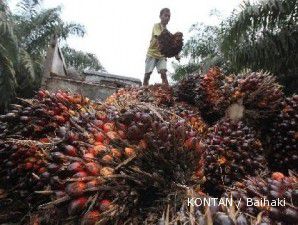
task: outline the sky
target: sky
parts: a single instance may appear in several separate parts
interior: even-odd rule
[[[171,11],[171,19],[167,27],[173,33],[178,31],[183,32],[185,42],[190,35],[189,30],[192,24],[197,23],[204,23],[212,25],[216,24],[220,21],[215,17],[209,16],[211,9],[217,9],[224,17],[229,15],[234,8],[238,8],[244,0],[141,0],[86,0],[82,1],[76,0],[43,0],[43,7],[49,7],[62,6],[62,19],[67,22],[76,22],[85,26],[87,33],[83,38],[71,37],[67,40],[68,45],[76,49],[94,53],[99,59],[101,63],[109,73],[137,78],[143,80],[144,73],[146,52],[149,45],[153,24],[159,22],[159,10],[167,6]],[[161,82],[160,76],[155,70],[150,79],[150,84]],[[170,73],[174,71],[170,63],[175,59],[170,59],[168,62],[168,69]],[[12,0],[11,4],[17,1]]]

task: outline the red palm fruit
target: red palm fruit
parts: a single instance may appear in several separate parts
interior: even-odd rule
[[[103,124],[104,124],[102,120],[95,120],[94,119],[93,124],[99,128],[103,128]]]
[[[128,139],[134,140],[138,140],[141,139],[142,135],[141,137],[141,132],[139,128],[135,125],[133,125],[129,127],[127,131],[127,135]]]
[[[94,138],[96,142],[101,142],[101,144],[104,140],[104,136],[103,133],[99,132],[98,132],[94,134]]]
[[[126,139],[126,135],[124,131],[123,130],[119,130],[118,133],[119,137],[122,139]]]
[[[100,112],[97,112],[96,115],[98,119],[103,121],[104,123],[107,119],[107,115]]]
[[[92,180],[86,183],[86,187],[87,189],[94,188],[100,185],[100,181],[95,179],[93,180]]]
[[[145,149],[148,147],[146,141],[143,139],[141,139],[138,145],[140,148]]]
[[[33,168],[33,164],[30,162],[25,163],[25,166],[24,166],[26,170],[29,170]]]
[[[104,177],[106,177],[111,175],[115,172],[114,171],[111,167],[104,167],[100,169],[100,174]]]
[[[115,148],[112,148],[111,150],[112,156],[115,158],[119,158],[117,159],[121,158],[121,154],[122,155],[119,149]]]
[[[99,208],[101,211],[105,211],[109,209],[110,209],[111,205],[111,201],[107,199],[104,199],[100,201],[99,204]]]
[[[76,157],[78,154],[77,155],[77,150],[74,146],[70,145],[67,145],[63,148],[65,148],[65,153],[70,156]]]
[[[70,164],[69,164],[67,168],[68,171],[75,172],[79,172],[83,170],[83,164],[80,162],[74,162]]]
[[[192,138],[189,138],[185,141],[184,146],[189,149],[191,149],[195,148],[198,142],[196,138],[194,137],[190,137]]]
[[[54,118],[58,123],[62,124],[66,122],[66,120],[63,116],[55,115]]]
[[[108,131],[113,131],[114,127],[114,124],[112,123],[106,123],[103,125],[103,129],[105,133],[110,132]]]
[[[58,103],[58,107],[63,111],[65,112],[69,110],[68,109],[64,104],[60,103]]]
[[[78,134],[77,134],[72,131],[70,131],[67,135],[67,139],[71,142],[73,142],[79,140],[79,138]]]
[[[46,94],[43,90],[39,90],[38,93],[38,97],[41,98],[45,98]]]
[[[56,172],[60,167],[56,164],[54,163],[52,163],[47,166],[48,170],[52,173]]]
[[[94,158],[94,154],[91,153],[87,153],[83,155],[83,158],[87,161],[92,161],[95,157]]]
[[[55,114],[56,113],[52,110],[48,110],[47,113],[49,116],[54,116]]]
[[[52,151],[51,156],[54,161],[66,161],[66,158],[64,154],[59,152],[53,152]]]
[[[46,172],[46,168],[42,167],[38,169],[38,173],[41,174],[45,172]]]
[[[109,139],[114,140],[115,139],[119,139],[119,136],[117,132],[113,131],[110,131],[105,134],[107,135]]]
[[[279,172],[274,172],[271,177],[272,177],[272,179],[280,181],[285,178],[284,174]]]
[[[90,211],[85,214],[82,221],[82,225],[95,225],[98,220],[99,222],[100,217],[100,213],[98,211],[92,210],[94,211]]]
[[[90,153],[94,154],[94,156],[98,156],[99,154],[103,154],[103,153],[108,151],[107,147],[102,144],[98,145],[96,145],[91,149]]]
[[[68,207],[68,214],[72,216],[80,214],[85,209],[87,201],[88,201],[88,199],[84,197],[82,197],[77,199],[76,199],[72,201],[71,202]]]
[[[87,177],[88,175],[85,171],[81,171],[76,173],[72,176],[75,178],[78,178]]]
[[[113,157],[107,154],[108,155],[103,156],[102,159],[104,162],[109,163],[113,161]]]
[[[55,94],[57,95],[55,95],[57,99],[61,101],[65,101],[66,100],[64,96],[60,93],[59,92]]]
[[[43,138],[39,139],[40,142],[45,143],[49,143],[49,141],[50,143],[49,138]]]
[[[100,166],[94,162],[90,162],[85,165],[86,166],[86,170],[92,175],[98,175],[100,171]]]
[[[79,196],[83,194],[86,188],[86,184],[83,182],[74,182],[72,183],[71,183],[67,185],[65,190],[67,191],[65,192],[71,196]]]
[[[130,157],[136,154],[135,150],[133,148],[127,147],[125,149],[125,155],[128,157]]]

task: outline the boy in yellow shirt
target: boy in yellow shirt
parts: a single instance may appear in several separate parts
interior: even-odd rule
[[[166,59],[160,52],[158,48],[158,43],[157,38],[166,27],[170,19],[171,13],[170,15],[170,10],[167,8],[163,8],[160,12],[160,18],[161,22],[159,23],[154,24],[152,35],[149,47],[147,52],[145,64],[145,72],[143,84],[144,86],[148,86],[150,77],[154,68],[156,67],[159,74],[160,73],[161,75],[162,83],[166,85],[168,85],[167,74],[166,75],[167,69],[167,63]],[[178,59],[178,56],[175,58]]]

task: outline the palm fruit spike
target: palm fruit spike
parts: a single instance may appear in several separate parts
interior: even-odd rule
[[[280,224],[285,225],[298,223],[298,179],[296,175],[294,175],[287,177],[279,172],[274,172],[270,178],[250,177],[241,182],[237,182],[232,188],[227,188],[228,190],[224,196],[232,197],[236,201],[240,201],[240,210],[252,216],[257,217],[258,215],[262,215],[262,219],[269,224]]]
[[[266,166],[266,161],[260,140],[258,139],[254,130],[247,126],[241,121],[235,123],[229,120],[222,120],[209,129],[205,143],[206,164],[205,169],[206,182],[205,186],[206,190],[209,194],[219,196],[221,193],[223,186],[231,185],[235,181],[241,180],[248,175],[258,175],[262,172],[265,172]]]
[[[173,91],[171,87],[163,85],[158,84],[152,85],[151,85],[147,87],[132,87],[118,90],[118,91],[106,99],[105,104],[111,105],[118,106],[118,108],[126,108],[132,105],[138,104],[139,102],[143,102],[150,103],[156,106],[162,107],[163,106],[170,106],[174,104]]]
[[[245,111],[246,116],[250,119],[267,119],[275,115],[279,112],[280,108],[280,102],[283,100],[284,96],[281,85],[278,84],[274,76],[267,73],[259,72],[248,72],[237,76],[237,79],[235,83],[236,87],[232,96],[233,99],[237,99],[242,98],[246,110]]]
[[[171,116],[172,118],[179,117],[185,120],[198,134],[203,135],[207,132],[208,128],[207,124],[204,122],[200,114],[199,110],[195,107],[185,102],[174,102],[176,103],[172,106],[168,108],[165,108],[172,114]]]
[[[174,90],[175,94],[178,99],[178,100],[187,102],[188,103],[194,105],[195,103],[195,98],[197,94],[197,92],[196,90],[199,84],[200,80],[201,80],[200,75],[196,74],[189,74],[180,81],[174,86]]]
[[[298,166],[298,95],[294,95],[290,98],[286,98],[282,103],[282,109],[278,116],[274,120],[272,127],[269,133],[269,148],[268,159],[270,167],[274,170],[278,170],[287,173],[289,169],[298,171],[297,164]]]
[[[179,54],[182,49],[183,45],[183,35],[181,32],[177,32],[174,34],[170,33],[167,29],[164,29],[158,37],[158,44],[161,54],[168,58],[173,57]]]
[[[225,76],[219,68],[217,67],[209,69],[207,73],[201,76],[201,80],[196,90],[197,94],[195,97],[195,105],[199,108],[204,119],[211,124],[215,122],[224,115],[225,111],[230,103],[230,94],[229,89],[226,88],[226,81]]]
[[[214,123],[223,116],[230,103],[230,93],[233,89],[231,84],[233,84],[233,76],[226,77],[219,68],[215,67],[208,70],[207,74],[193,74],[186,77],[175,86],[175,94],[179,100],[187,101],[189,104],[193,104],[199,109],[204,120],[210,124]]]

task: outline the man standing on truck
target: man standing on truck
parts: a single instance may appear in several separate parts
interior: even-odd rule
[[[170,19],[171,14],[170,13],[170,9],[168,8],[163,8],[160,12],[160,18],[161,22],[159,23],[154,24],[152,35],[149,47],[147,52],[145,64],[145,72],[143,84],[144,86],[148,86],[149,82],[150,76],[155,67],[156,67],[157,71],[161,74],[162,83],[166,85],[168,85],[167,74],[167,60],[160,52],[158,48],[158,43],[157,38],[166,27]],[[176,56],[176,59],[179,60],[179,56]]]

